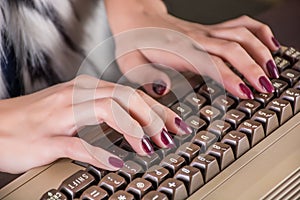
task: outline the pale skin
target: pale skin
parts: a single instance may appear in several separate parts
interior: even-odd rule
[[[143,156],[148,154],[142,144],[144,136],[149,136],[154,143],[164,149],[169,145],[162,141],[162,130],[166,129],[171,132],[179,134],[187,134],[187,130],[179,127],[174,121],[178,116],[168,108],[158,103],[148,95],[138,90],[108,82],[87,76],[79,76],[71,81],[59,84],[29,95],[0,101],[0,149],[0,171],[12,173],[20,173],[39,166],[48,164],[60,158],[66,157],[88,163],[104,169],[116,170],[120,167],[109,162],[111,157],[118,159],[115,155],[109,153],[102,149],[89,145],[80,139],[74,136],[78,130],[87,125],[94,125],[104,122],[124,135],[135,151]],[[240,84],[244,84],[242,80],[230,70],[224,62],[228,62],[244,75],[254,88],[261,92],[267,92],[257,78],[271,76],[265,64],[272,59],[271,51],[275,51],[279,48],[272,39],[274,37],[269,27],[248,17],[242,17],[219,24],[210,26],[192,23],[175,18],[168,14],[165,5],[159,0],[127,0],[125,5],[123,0],[105,0],[108,18],[113,34],[119,33],[137,28],[152,27],[166,28],[172,30],[177,31],[190,37],[203,46],[212,57],[222,75],[225,88],[231,93],[244,99],[249,98],[240,88]],[[136,67],[151,62],[169,66],[179,71],[189,71],[211,75],[199,65],[197,70],[186,61],[169,53],[156,50],[142,50],[138,49],[118,59],[121,71],[126,73]],[[167,84],[166,94],[171,86],[168,75],[149,65],[150,80],[158,77]],[[192,54],[196,55],[199,51],[193,45],[187,46],[185,48]],[[153,91],[151,86],[145,86],[146,91],[153,97],[159,96]],[[122,117],[126,124],[120,123],[118,117]],[[123,46],[116,42],[117,50]],[[162,38],[162,42],[169,41]],[[131,79],[132,81],[139,82],[138,80]],[[167,45],[173,46],[173,42]]]

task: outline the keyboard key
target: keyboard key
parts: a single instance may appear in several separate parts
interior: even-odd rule
[[[223,95],[221,95],[215,99],[212,104],[215,107],[224,113],[228,111],[229,109],[233,108],[234,104],[235,106],[235,101],[231,98],[229,96]]]
[[[190,166],[186,166],[182,168],[175,174],[174,178],[181,181],[185,184],[188,194],[189,195],[190,195],[200,188],[204,183],[204,181],[201,173],[200,170],[194,167]]]
[[[205,183],[212,179],[215,176],[220,172],[220,169],[216,158],[210,155],[206,154],[201,154],[195,158],[190,165],[191,166],[198,168],[201,172]]]
[[[263,108],[264,107],[271,101],[274,96],[274,94],[272,93],[255,93],[254,95],[254,99],[262,104]]]
[[[186,125],[190,126],[193,130],[194,134],[198,132],[199,131],[201,130],[199,129],[205,129],[207,125],[206,122],[197,116],[195,115],[193,115],[191,116],[184,121],[188,124]]]
[[[171,107],[173,105],[177,102],[179,98],[177,98],[177,96],[173,93],[175,92],[170,91],[170,92],[163,96],[157,99],[156,100],[163,105],[168,106],[166,107]]]
[[[119,191],[118,191],[112,195],[109,199],[110,200],[135,200],[134,196],[133,195],[129,193],[124,191],[125,190],[121,190]]]
[[[206,120],[207,123],[210,123],[219,118],[220,118],[220,114],[221,114],[219,110],[211,106],[207,106],[203,107],[200,111],[200,115],[202,119]]]
[[[300,60],[298,61],[294,64],[292,68],[298,71],[300,71]]]
[[[161,148],[154,144],[153,146],[154,148],[154,152],[158,154],[156,155],[159,155],[160,159],[163,159],[164,158],[171,153],[174,153],[175,152],[177,148],[176,144],[175,143],[174,147],[166,148]]]
[[[224,121],[225,120],[215,120],[215,121],[211,123],[207,129],[210,132],[216,135],[217,139],[219,140],[227,133],[231,130],[231,125],[229,123]]]
[[[295,49],[296,48],[290,47],[285,51],[284,50],[283,57],[288,60],[293,64],[299,60],[300,60],[300,52]]]
[[[283,93],[281,92],[285,91],[288,87],[288,83],[282,80],[276,79],[272,79],[274,80],[271,80],[273,86],[275,90],[275,92],[274,92],[277,98],[278,97]]]
[[[61,192],[56,190],[57,189],[52,189],[48,191],[47,191],[41,198],[40,200],[68,200],[66,196],[62,193]]]
[[[284,92],[280,97],[282,99],[289,101],[291,103],[294,113],[295,114],[299,112],[300,110],[300,91],[296,89],[292,88],[290,88],[285,91]]]
[[[299,90],[300,90],[300,81],[299,81],[292,87]]]
[[[287,60],[278,56],[275,56],[274,59],[275,62],[278,70],[280,71],[278,72],[282,72],[290,66],[290,62]]]
[[[251,147],[252,147],[262,140],[265,136],[264,130],[262,124],[256,121],[251,120],[247,120],[243,122],[242,122],[238,128],[237,131],[239,131],[245,133],[247,136]]]
[[[207,102],[206,98],[205,98],[201,95],[197,93],[193,93],[189,94],[184,100],[184,103],[188,105],[193,109],[194,113],[197,113]]]
[[[279,124],[279,122],[276,113],[273,111],[271,111],[266,109],[262,109],[255,113],[251,119],[259,122],[263,125],[264,129],[266,135],[268,135],[277,128],[278,128]]]
[[[248,118],[251,118],[255,112],[259,109],[261,105],[258,101],[254,100],[243,100],[242,103],[241,101],[237,107],[237,109],[245,113]]]
[[[276,98],[269,103],[266,108],[270,110],[274,111],[278,114],[277,115],[279,122],[280,125],[284,123],[290,118],[293,116],[293,111],[290,103],[289,102],[289,101]]]
[[[86,171],[94,176],[96,181],[97,182],[108,173],[108,171],[103,169],[97,168],[91,165],[87,165],[89,166],[86,169]]]
[[[160,162],[160,158],[158,154],[155,152],[150,155],[145,156],[135,155],[134,157],[134,161],[135,161],[143,167],[143,169],[147,170],[149,168],[154,165],[159,163]]]
[[[80,199],[89,200],[107,200],[109,196],[107,192],[103,189],[97,186],[93,186],[89,187],[87,190],[86,189],[80,197]]]
[[[190,142],[187,142],[182,145],[177,149],[176,154],[177,154],[183,157],[184,159],[185,157],[186,163],[190,163],[200,152],[200,147]]]
[[[209,102],[213,102],[214,99],[218,96],[219,96],[222,91],[218,86],[213,84],[209,84],[209,85],[206,84],[204,85],[199,89],[198,93],[204,96]]]
[[[115,145],[112,146],[107,149],[107,151],[115,155],[124,161],[128,160],[129,158],[130,160],[131,154],[131,153]]]
[[[136,179],[135,179],[131,182],[130,182],[125,191],[126,191],[134,195],[136,200],[140,200],[144,195],[152,189],[152,183],[142,178],[138,178]]]
[[[130,160],[128,161],[126,161],[121,169],[118,170],[118,174],[125,178],[127,182],[130,182],[137,177],[140,176],[143,171],[143,168],[138,164],[137,163]]]
[[[230,110],[226,113],[224,118],[226,122],[230,123],[232,125],[233,129],[236,129],[239,125],[245,118],[246,116],[246,114],[238,110],[234,109],[233,109],[231,110]]]
[[[230,145],[219,142],[213,144],[207,151],[206,153],[216,158],[218,162],[220,169],[221,170],[222,170],[232,163],[235,160],[233,151]]]
[[[67,197],[74,198],[79,197],[82,192],[87,188],[92,185],[95,181],[95,179],[92,175],[87,172],[83,170],[81,170],[77,172],[63,181],[59,188],[59,190],[67,195],[69,196]]]
[[[173,175],[182,167],[185,165],[185,159],[182,157],[176,154],[172,153],[173,154],[170,154],[161,161],[160,166],[164,167],[169,170],[172,176]]]
[[[183,103],[177,103],[170,108],[179,116],[183,119],[185,119],[192,113],[192,109],[185,104]]]
[[[282,79],[288,83],[290,87],[294,87],[292,86],[299,80],[300,76],[300,72],[297,71],[292,69],[288,69],[284,71],[280,74],[280,75]]]
[[[152,191],[148,193],[141,199],[144,200],[168,200],[168,197],[163,193],[156,191]]]
[[[175,143],[175,144],[177,147],[191,140],[194,134],[187,134],[183,135],[174,135],[173,139]]]
[[[111,194],[116,192],[118,190],[125,189],[126,185],[127,184],[125,179],[119,175],[111,172],[101,179],[97,186],[99,186],[103,188]]]
[[[160,166],[156,165],[148,169],[143,176],[143,178],[151,182],[154,188],[156,188],[165,180],[170,176],[170,174],[168,170]]]
[[[225,135],[221,142],[225,143],[226,144],[230,145],[233,150],[234,154],[236,159],[240,157],[242,155],[247,151],[251,148],[250,147],[248,139],[246,135],[246,134],[243,133],[238,131],[232,131]]]
[[[201,152],[205,152],[209,146],[216,142],[217,140],[216,134],[215,136],[214,134],[207,131],[200,131],[200,132],[196,134],[192,140],[193,143],[201,147]]]
[[[188,196],[187,191],[183,182],[175,179],[174,178],[170,178],[166,180],[159,186],[157,191],[161,192],[166,194],[170,200],[185,200]]]

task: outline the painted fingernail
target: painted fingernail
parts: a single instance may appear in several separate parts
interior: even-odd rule
[[[111,165],[117,168],[122,168],[124,164],[124,162],[120,159],[113,157],[109,157],[109,159],[108,160]]]
[[[149,138],[145,137],[142,139],[142,146],[145,152],[150,155],[154,153],[154,150]]]
[[[187,134],[191,134],[193,132],[191,127],[188,126],[183,120],[178,117],[176,117],[175,120],[175,124],[182,130]]]
[[[259,79],[259,81],[263,88],[264,89],[268,92],[270,93],[274,92],[274,88],[272,84],[268,79],[267,77],[263,76],[262,75]]]
[[[279,78],[279,73],[277,68],[273,60],[269,60],[266,65],[267,67],[267,69],[269,73],[271,78]]]
[[[239,84],[239,85],[242,92],[250,99],[254,99],[254,96],[252,92],[249,87],[242,83]]]
[[[163,95],[166,90],[167,86],[167,85],[164,81],[160,80],[156,80],[152,85],[152,88],[155,93],[159,95]]]
[[[280,43],[278,41],[275,37],[272,37],[272,40],[275,46],[279,48],[281,47]]]
[[[167,131],[166,129],[163,129],[161,133],[161,140],[164,144],[170,148],[174,147],[174,141]]]

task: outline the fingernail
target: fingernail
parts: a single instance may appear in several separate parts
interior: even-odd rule
[[[154,153],[154,151],[153,146],[152,146],[150,141],[149,138],[145,137],[142,139],[142,146],[145,152],[150,155]]]
[[[267,69],[269,73],[271,78],[279,78],[279,73],[277,68],[273,60],[269,60],[266,65],[267,67]]]
[[[274,92],[274,88],[272,84],[267,78],[268,77],[262,76],[259,78],[259,81],[263,88],[264,89],[268,92],[270,93]]]
[[[175,124],[182,130],[187,134],[191,134],[193,132],[191,127],[188,126],[183,120],[178,117],[176,117],[175,120]]]
[[[275,37],[272,37],[272,40],[275,46],[279,48],[281,47],[280,43],[278,41]]]
[[[249,87],[242,83],[239,84],[241,90],[245,95],[246,93],[246,96],[250,99],[254,99],[254,96],[252,92]]]
[[[117,168],[122,168],[124,164],[124,162],[120,159],[113,157],[109,157],[109,159],[108,160],[111,165]]]
[[[155,93],[159,95],[163,95],[166,90],[167,85],[164,81],[160,80],[156,80],[152,85],[152,88]]]
[[[174,147],[174,141],[167,131],[166,129],[163,129],[161,133],[161,141],[167,146],[171,148],[172,147]]]

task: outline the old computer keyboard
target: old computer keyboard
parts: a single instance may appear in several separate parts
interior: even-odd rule
[[[95,139],[91,143],[97,146],[105,147],[109,151],[117,155],[125,161],[124,167],[116,172],[109,172],[84,163],[73,161],[73,162],[86,168],[77,172],[65,180],[61,180],[61,185],[57,188],[49,188],[40,199],[47,200],[59,199],[64,200],[71,199],[98,200],[102,199],[125,200],[141,199],[146,200],[178,200],[185,199],[194,193],[242,156],[250,149],[270,135],[276,129],[286,122],[300,110],[300,52],[290,47],[274,54],[274,59],[280,73],[280,79],[271,79],[276,92],[267,94],[254,92],[254,100],[242,100],[229,94],[224,95],[220,86],[212,81],[208,84],[197,76],[190,77],[189,82],[193,88],[192,92],[178,87],[176,94],[171,93],[158,100],[178,113],[193,130],[192,134],[183,136],[173,135],[176,147],[167,149],[155,148],[156,152],[149,157],[143,157],[133,154],[130,146],[120,134],[110,129],[103,137]]]

